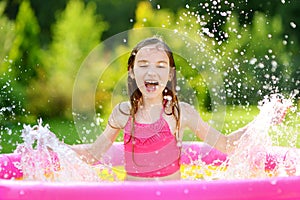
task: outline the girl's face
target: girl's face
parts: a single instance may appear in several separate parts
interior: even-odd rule
[[[165,88],[168,82],[172,77],[172,73],[170,69],[169,58],[164,50],[156,45],[150,45],[142,48],[137,52],[134,63],[133,70],[131,68],[130,74],[131,78],[135,79],[137,85],[143,95],[143,98],[157,98],[162,99],[162,92]]]

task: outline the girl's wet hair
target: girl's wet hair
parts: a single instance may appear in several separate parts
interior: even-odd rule
[[[176,92],[176,71],[174,58],[171,50],[168,45],[159,38],[155,37],[151,37],[143,40],[134,47],[132,51],[128,60],[128,91],[130,99],[131,108],[130,109],[130,113],[132,120],[132,129],[134,129],[135,114],[136,114],[140,103],[142,103],[142,94],[137,85],[135,80],[131,78],[130,74],[130,70],[133,70],[135,58],[138,51],[144,47],[151,45],[151,46],[155,46],[159,49],[165,51],[169,59],[170,69],[173,74],[172,79],[168,81],[166,86],[162,93],[163,95],[163,100],[162,105],[170,111],[168,112],[164,108],[164,112],[168,115],[174,115],[176,122],[176,138],[178,139],[179,130],[180,122],[180,115],[179,104]],[[134,133],[134,130],[131,131],[131,137]]]

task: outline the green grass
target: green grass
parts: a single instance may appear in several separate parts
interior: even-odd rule
[[[270,129],[269,134],[272,139],[274,145],[282,146],[295,147],[300,148],[300,135],[299,137],[300,116],[296,114],[299,113],[299,107],[296,112],[288,112],[284,121],[280,124],[276,126],[272,126]],[[219,120],[219,126],[214,125],[218,123],[210,124],[215,128],[224,134],[229,134],[234,131],[246,125],[250,122],[255,119],[259,112],[259,109],[255,106],[244,107],[242,106],[227,106],[226,111],[220,114],[225,117]],[[215,117],[212,115],[218,115],[218,113],[204,112],[200,112],[201,117],[208,122]],[[193,141],[200,141],[190,130],[186,130],[184,140],[188,141],[192,140]]]
[[[244,126],[250,122],[255,118],[259,112],[258,108],[255,106],[246,107],[242,106],[227,106],[223,111],[218,113],[200,111],[200,114],[204,121],[208,122],[211,126],[218,130],[222,133],[226,135]],[[194,134],[190,131],[186,130],[184,138],[184,140],[198,140]]]
[[[244,126],[253,120],[259,112],[258,108],[254,106],[247,107],[237,106],[233,107],[227,106],[225,112],[219,113],[213,113],[201,111],[200,114],[202,118],[206,121],[210,123],[211,119],[217,120],[212,126],[219,130],[224,134],[228,134],[235,130]],[[298,147],[300,147],[300,140],[298,136],[300,120],[298,116],[294,113],[289,113],[286,118],[286,120],[283,124],[276,127],[270,133],[273,139],[278,145],[289,146],[294,143]],[[61,119],[51,119],[45,120],[43,124],[49,124],[51,131],[55,133],[60,140],[68,144],[80,143],[81,140],[73,121]],[[12,152],[16,148],[17,144],[22,143],[21,134],[23,124],[19,124],[6,129],[2,127],[0,135],[0,146],[2,147],[0,153],[8,153]],[[196,141],[198,140],[194,134],[190,131],[186,129],[184,140],[192,141]],[[117,138],[118,142],[122,140],[122,134]],[[223,116],[223,118],[218,118],[218,116]],[[219,126],[215,127],[215,124],[219,124]]]

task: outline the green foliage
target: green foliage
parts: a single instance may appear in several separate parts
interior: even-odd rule
[[[85,6],[83,2],[78,0],[74,1],[70,1],[65,9],[61,14],[57,16],[57,21],[53,26],[53,41],[50,46],[50,48],[43,53],[43,64],[45,67],[45,71],[34,84],[36,89],[30,92],[33,105],[29,110],[34,110],[35,113],[46,116],[64,116],[71,117],[72,91],[76,75],[83,60],[94,47],[99,43],[102,32],[107,28],[107,24],[102,21],[99,16],[95,14],[95,6],[92,2]],[[43,91],[42,94],[37,95],[35,91]]]
[[[223,84],[227,95],[227,104],[256,104],[264,95],[274,91],[290,93],[292,89],[299,89],[299,49],[296,31],[299,27],[296,12],[299,5],[292,2],[283,4],[269,1],[257,3],[240,1],[221,2],[218,7],[211,5],[217,1],[202,0],[198,2],[184,1],[172,2],[168,0],[141,1],[137,0],[124,1],[120,0],[103,2],[99,0],[85,1],[68,1],[60,0],[58,4],[54,6],[50,1],[42,5],[43,9],[39,9],[40,3],[32,1],[33,11],[28,0],[11,2],[7,1],[7,6],[0,1],[0,21],[1,25],[0,34],[0,43],[3,47],[0,56],[1,62],[0,67],[1,107],[8,107],[12,105],[19,107],[19,111],[14,115],[23,115],[23,106],[35,118],[39,116],[43,117],[64,116],[71,117],[72,92],[76,76],[81,64],[91,51],[101,40],[121,31],[132,28],[153,27],[165,28],[182,34],[199,44],[200,48],[196,52],[192,48],[182,56],[179,52],[187,46],[182,40],[174,41],[171,35],[164,38],[174,51],[177,68],[181,99],[185,101],[190,101],[191,92],[195,92],[197,104],[204,108],[211,109],[211,97],[217,84]],[[107,68],[101,78],[95,95],[97,112],[108,113],[111,109],[111,105],[120,100],[124,100],[126,81],[126,65],[128,53],[135,44],[146,37],[157,34],[150,31],[139,36],[129,34],[127,44],[116,46],[114,52],[100,52],[98,54],[117,58]],[[90,64],[95,66],[85,78],[95,81],[96,67],[107,63],[98,61]],[[13,10],[18,11],[14,21],[10,21],[3,13],[4,12],[14,20]],[[217,75],[222,75],[223,83],[215,82]],[[45,33],[52,36],[40,44],[39,39],[45,40]],[[105,23],[97,13],[101,14],[110,24]],[[291,28],[290,22],[297,24],[297,28]],[[54,12],[57,20],[52,24]],[[51,19],[46,26],[48,14]],[[42,23],[43,30],[39,27],[38,22]],[[49,10],[45,10],[45,5],[50,6]],[[89,84],[81,86],[87,89]],[[55,10],[63,11],[57,14]],[[48,33],[50,25],[52,32]],[[85,95],[93,97],[90,93]],[[226,15],[220,13],[226,11]],[[119,90],[122,94],[118,95]]]
[[[110,25],[109,29],[105,30],[105,31],[102,36],[102,40],[108,39],[112,36],[121,32],[126,31],[132,27],[135,16],[134,15],[137,4],[137,3],[142,0],[114,0],[110,1],[106,0],[93,0],[92,2],[96,3],[97,10],[96,12],[101,14],[103,16],[103,20],[104,20]]]
[[[278,15],[271,17],[257,11],[252,19],[252,24],[240,24],[238,15],[233,12],[227,13],[227,18],[223,18],[223,30],[217,30],[222,32],[224,36],[214,34],[215,29],[209,29],[206,25],[211,24],[212,17],[197,14],[197,12],[191,12],[187,9],[182,9],[178,11],[176,15],[164,9],[154,10],[149,2],[141,2],[138,6],[136,12],[136,22],[133,28],[150,27],[161,27],[176,31],[192,39],[200,44],[201,48],[198,52],[197,58],[199,61],[195,67],[197,70],[192,70],[189,66],[194,64],[188,58],[178,59],[179,72],[197,93],[200,105],[209,108],[209,100],[212,93],[209,93],[217,86],[210,80],[216,80],[215,74],[222,75],[223,83],[226,91],[226,99],[228,104],[256,104],[265,95],[276,92],[280,92],[289,95],[293,84],[298,82],[290,83],[290,79],[293,69],[297,69],[292,63],[294,54],[288,53],[292,50],[283,37],[283,31],[282,18]],[[180,41],[172,41],[172,39],[164,38],[166,41],[170,40],[169,44],[173,47],[175,42],[179,48],[185,48],[184,44]],[[134,38],[135,43],[145,37],[144,33],[140,38]]]
[[[0,112],[1,125],[10,124],[18,120],[23,121],[26,114],[24,110],[27,98],[26,93],[26,88],[30,86],[31,79],[36,76],[36,71],[39,61],[39,43],[36,38],[39,33],[39,27],[33,12],[28,1],[23,1],[20,7],[15,23],[10,21],[1,14],[1,20],[4,25],[1,29],[2,34],[1,41],[3,45],[3,53],[7,54],[0,56],[4,56],[3,61],[1,64],[0,73],[1,71],[0,80],[0,86],[1,90],[0,95],[0,108],[4,113]],[[1,1],[1,9],[4,4]]]
[[[1,37],[0,38],[0,45],[2,48],[0,52],[0,74],[4,73],[7,69],[5,69],[3,62],[9,62],[8,57],[8,53],[10,50],[15,37],[14,26],[15,28],[14,22],[8,19],[4,14],[5,2],[0,2],[0,25],[1,23],[0,33]]]
[[[112,52],[108,56],[115,58],[112,63],[105,67],[105,70],[100,78],[96,93],[96,104],[97,110],[102,114],[108,115],[111,111],[113,107],[117,104],[122,101],[128,101],[129,98],[127,92],[127,64],[128,58],[130,54],[131,49],[125,46],[119,46]]]
[[[237,17],[234,14],[226,24],[225,32],[228,33],[228,37],[224,44],[221,47],[223,65],[220,66],[225,75],[224,79],[228,96],[229,103],[235,104],[246,103],[254,104],[265,95],[276,92],[280,92],[287,93],[291,92],[287,86],[288,78],[290,76],[292,65],[291,66],[292,57],[289,53],[288,47],[283,43],[282,34],[281,18],[278,16],[270,19],[261,13],[257,12],[253,19],[252,26],[239,26]]]
[[[20,6],[18,14],[15,23],[15,38],[9,53],[9,57],[13,62],[10,67],[13,68],[14,75],[21,84],[29,85],[30,79],[36,76],[36,69],[40,61],[39,57],[39,46],[38,35],[40,31],[35,15],[32,10],[29,1],[23,1]]]
[[[225,88],[227,104],[244,105],[243,110],[250,104],[256,105],[263,95],[273,92],[282,92],[288,94],[293,90],[299,90],[300,79],[299,32],[299,14],[300,4],[296,1],[273,1],[269,0],[261,2],[251,1],[212,1],[208,0],[192,1],[154,0],[150,1],[132,0],[125,1],[121,0],[108,1],[96,0],[81,1],[77,0],[42,1],[26,0],[22,1],[0,1],[0,8],[0,61],[0,141],[9,145],[18,141],[19,131],[15,135],[10,131],[20,122],[35,122],[39,116],[50,120],[54,117],[71,118],[72,93],[75,79],[83,61],[100,42],[126,29],[148,27],[165,28],[181,34],[200,44],[198,49],[187,48],[190,44],[180,40],[174,40],[172,34],[163,36],[174,52],[177,69],[180,99],[204,108],[212,109],[211,100],[217,85],[221,85]],[[94,58],[86,62],[88,72],[82,78],[88,81],[80,86],[87,92],[78,97],[82,105],[87,104],[86,97],[96,101],[96,110],[104,121],[115,104],[128,98],[126,91],[127,58],[132,47],[140,40],[158,34],[150,29],[143,31],[141,35],[129,34],[124,44],[118,46],[111,52],[106,52],[105,48],[97,51]],[[90,82],[100,81],[96,90],[90,93]],[[224,124],[226,129],[230,127],[238,112]],[[105,58],[116,58],[110,63],[106,63]],[[99,68],[103,69],[102,77],[98,77]],[[218,82],[218,75],[222,76],[223,83]],[[194,94],[198,102],[193,102]],[[190,50],[182,53],[182,49]],[[58,131],[62,127],[56,126]],[[116,41],[113,45],[120,44]],[[219,6],[211,5],[215,3]]]
[[[4,99],[4,89],[6,83],[7,85],[8,78],[8,74],[11,70],[8,69],[9,64],[13,63],[11,62],[13,61],[8,58],[8,54],[12,46],[15,37],[14,26],[15,26],[14,22],[10,20],[3,14],[5,6],[5,2],[0,2],[0,25],[1,23],[0,33],[1,37],[0,38],[0,45],[2,48],[0,52],[0,85],[1,91],[0,95],[1,95],[0,101],[2,107],[6,105],[3,103]]]

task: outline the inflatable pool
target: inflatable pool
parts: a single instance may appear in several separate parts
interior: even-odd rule
[[[300,176],[258,178],[238,180],[192,180],[139,182],[121,181],[113,182],[109,181],[97,182],[54,182],[26,181],[22,180],[22,171],[15,166],[20,160],[20,156],[15,154],[1,154],[0,159],[0,200],[33,200],[37,199],[50,200],[56,199],[71,200],[94,200],[99,199],[122,200],[145,199],[153,200],[158,199],[169,199],[173,200],[180,199],[231,199],[229,200],[240,199],[300,199]],[[201,156],[202,161],[208,165],[210,164],[217,166],[225,160],[227,156],[220,152],[201,142],[186,142],[183,146],[182,157],[181,161],[182,165],[189,165],[193,161],[197,160]],[[123,144],[116,142],[107,154],[112,156],[111,163],[116,166],[122,165],[123,158],[122,153]],[[270,154],[266,160],[266,170],[276,167],[276,157],[282,155],[272,155]],[[283,149],[283,153],[287,149]]]

